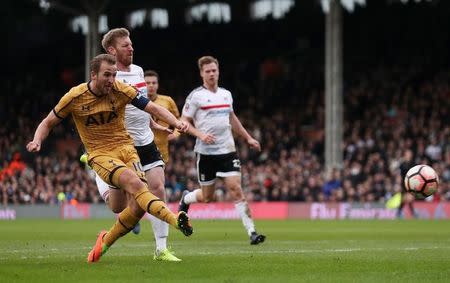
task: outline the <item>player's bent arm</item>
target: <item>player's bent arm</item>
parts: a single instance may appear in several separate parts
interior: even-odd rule
[[[215,138],[214,136],[210,134],[204,133],[193,126],[193,119],[190,117],[184,116],[184,114],[181,118],[181,120],[189,124],[189,131],[188,129],[187,133],[199,139],[203,142],[207,144],[211,144],[215,142]]]
[[[183,126],[179,123],[183,123],[175,117],[172,113],[165,108],[151,101],[149,101],[144,109],[144,111],[145,111],[156,116],[170,125],[178,129]]]
[[[163,107],[156,104],[151,101],[147,98],[143,96],[137,96],[131,100],[131,104],[140,109],[156,116],[170,125],[176,128],[182,132],[187,132],[189,125],[179,120],[169,111]]]
[[[55,115],[53,111],[51,111],[46,118],[44,118],[38,126],[35,132],[33,140],[27,144],[27,150],[30,152],[36,152],[40,150],[42,142],[46,139],[52,128],[56,126],[61,120],[60,118]]]
[[[150,128],[153,130],[155,130],[167,132],[167,134],[172,134],[173,132],[173,130],[172,130],[167,127],[162,126],[155,121],[150,117]]]
[[[191,135],[200,139],[203,133],[196,128],[195,127],[192,118],[184,116],[183,115],[180,119],[186,123],[190,124],[189,125],[189,129],[187,133]]]
[[[233,111],[230,114],[230,123],[232,127],[233,132],[234,131],[240,136],[246,140],[250,139],[251,137],[238,118]]]
[[[232,127],[233,132],[234,131],[240,136],[245,139],[249,146],[259,151],[261,150],[261,147],[258,141],[251,136],[244,127],[234,112],[230,112],[230,123]]]
[[[180,118],[180,114],[176,105],[175,101],[170,97],[169,98],[169,106],[168,110],[178,119]],[[172,134],[168,135],[168,139],[169,141],[177,139],[180,135],[181,134],[178,130],[174,130],[174,131]]]

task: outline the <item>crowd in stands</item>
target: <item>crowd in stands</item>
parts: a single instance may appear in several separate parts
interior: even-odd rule
[[[344,168],[336,168],[331,172],[324,171],[324,128],[325,118],[323,70],[323,29],[320,8],[311,18],[300,7],[283,21],[218,25],[211,28],[204,24],[158,30],[139,28],[132,31],[136,63],[146,68],[156,69],[161,76],[161,92],[175,98],[180,110],[188,93],[200,84],[196,60],[201,55],[214,55],[220,60],[221,84],[233,93],[235,111],[245,126],[262,144],[262,153],[255,153],[239,140],[237,145],[242,163],[243,187],[250,201],[353,202],[384,202],[401,189],[402,183],[399,170],[404,150],[412,149],[415,163],[431,165],[440,176],[440,186],[432,201],[450,200],[450,75],[448,71],[448,33],[434,20],[415,21],[406,28],[398,22],[397,13],[404,14],[406,10],[392,12],[378,21],[362,21],[368,9],[348,19],[346,28],[359,27],[346,35],[358,34],[362,37],[347,38],[344,64]],[[16,45],[17,52],[9,52],[15,65],[28,66],[8,73],[4,91],[8,94],[0,97],[0,205],[23,204],[57,204],[65,201],[98,203],[102,201],[97,191],[92,171],[79,162],[82,148],[70,118],[54,129],[38,154],[26,153],[25,146],[31,139],[37,125],[70,87],[83,80],[82,52],[74,52],[74,46],[84,47],[84,36],[66,32],[65,42],[39,39],[46,34],[33,37],[31,33],[27,36],[35,39],[35,52],[20,52],[30,46]],[[182,190],[198,188],[192,137],[182,136],[170,145],[171,159],[166,167],[166,186],[169,201],[178,201]],[[217,195],[218,200],[228,200],[229,196],[219,181]],[[46,32],[51,37],[63,33],[53,24]],[[436,16],[429,10],[427,15],[421,10],[410,10],[432,19]],[[359,34],[361,25],[367,30],[378,31]],[[245,35],[236,40],[236,29]],[[175,44],[174,37],[185,46]],[[417,41],[424,36],[428,41]],[[155,46],[153,38],[159,39]]]
[[[337,168],[328,174],[324,170],[324,116],[323,93],[314,91],[305,94],[306,104],[290,104],[289,95],[279,97],[294,107],[284,108],[274,108],[272,112],[260,116],[250,109],[236,109],[244,124],[262,144],[262,153],[252,152],[238,139],[239,152],[242,162],[243,185],[250,201],[292,201],[315,202],[320,201],[383,202],[401,190],[402,182],[399,169],[404,150],[411,149],[414,153],[415,164],[430,164],[438,173],[441,179],[439,192],[434,195],[434,200],[450,200],[450,99],[449,73],[440,72],[428,78],[420,69],[380,68],[354,79],[344,91],[345,118],[344,125],[344,163],[341,171]],[[0,153],[4,157],[0,171],[0,200],[2,204],[43,203],[55,204],[62,201],[101,202],[91,171],[78,161],[81,149],[75,134],[70,129],[74,127],[69,121],[57,127],[43,147],[45,149],[41,154],[35,155],[24,152],[25,143],[31,138],[37,122],[24,117],[20,120],[6,119],[0,130]],[[171,144],[171,159],[166,168],[166,185],[169,201],[177,201],[183,189],[193,190],[198,187],[193,148],[194,140],[186,135]],[[217,199],[226,201],[230,197],[219,181]],[[282,80],[289,81],[289,77]]]
[[[370,76],[361,78],[345,91],[345,114],[344,165],[342,170],[335,169],[327,175],[324,171],[323,162],[323,96],[311,95],[304,112],[294,109],[277,110],[268,117],[255,117],[245,116],[244,123],[251,125],[252,133],[262,141],[263,149],[261,155],[250,151],[244,145],[240,145],[240,155],[243,161],[243,186],[247,191],[249,199],[256,201],[309,201],[383,202],[401,190],[402,182],[399,169],[405,149],[411,149],[414,153],[415,164],[429,164],[437,171],[441,179],[440,190],[434,197],[434,201],[450,199],[450,127],[449,104],[450,90],[448,74],[441,73],[429,79],[422,80],[423,73],[415,70],[393,69],[389,70],[381,68],[372,72]],[[188,147],[173,155],[172,162],[167,171],[169,175],[177,176],[181,175],[195,181],[194,161]],[[219,195],[226,200],[228,195],[224,191]],[[170,185],[177,192],[177,185]],[[315,129],[312,136],[309,128]]]

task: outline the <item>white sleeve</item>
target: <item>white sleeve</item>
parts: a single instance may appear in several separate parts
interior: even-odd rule
[[[186,99],[182,112],[182,116],[190,117],[190,118],[194,117],[195,114],[198,108],[198,104],[193,93],[191,93]]]
[[[139,75],[143,80],[144,78],[144,72],[142,68],[143,67],[137,66],[139,71],[138,70]]]
[[[234,112],[233,105],[233,98],[231,92],[228,91],[230,102],[230,107],[232,112]]]

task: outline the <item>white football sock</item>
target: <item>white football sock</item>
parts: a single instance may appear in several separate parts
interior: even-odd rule
[[[185,195],[184,199],[184,203],[187,204],[196,203],[197,201],[197,191],[200,191],[200,189],[197,189]]]
[[[152,215],[148,214],[148,217],[151,222],[155,238],[156,246],[156,252],[159,256],[159,252],[165,250],[167,247],[167,240],[169,229],[169,224],[157,218]]]
[[[251,217],[250,210],[247,202],[245,201],[241,201],[236,203],[235,202],[235,207],[241,218],[244,226],[249,236],[254,232],[256,231],[254,223]]]

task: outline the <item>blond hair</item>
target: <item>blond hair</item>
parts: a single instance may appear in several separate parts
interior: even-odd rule
[[[122,37],[129,37],[130,35],[129,31],[125,28],[116,28],[109,31],[104,35],[101,43],[104,50],[107,52],[109,47],[114,47],[116,42],[116,39]]]
[[[202,56],[202,57],[198,59],[198,66],[200,71],[202,71],[202,67],[205,65],[212,63],[215,63],[219,68],[219,63],[217,59],[211,56]]]

